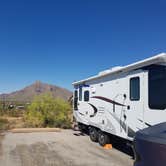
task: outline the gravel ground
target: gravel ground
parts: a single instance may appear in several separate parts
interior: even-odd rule
[[[133,160],[130,156],[115,149],[107,150],[104,149],[96,143],[91,142],[88,136],[75,131],[69,130],[62,130],[61,132],[45,133],[6,133],[4,137],[0,137],[0,166],[133,166]]]

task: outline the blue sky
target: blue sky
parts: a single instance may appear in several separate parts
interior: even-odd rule
[[[166,52],[166,0],[140,0],[138,1],[128,0],[46,0],[6,0],[0,2],[0,79],[0,93],[7,93],[22,88],[27,85],[32,83],[36,80],[40,80],[44,82],[61,86],[72,90],[71,83],[75,80],[79,80],[96,74],[100,71],[118,65],[125,65],[162,52]]]

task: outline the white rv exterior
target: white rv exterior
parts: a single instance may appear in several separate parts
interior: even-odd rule
[[[73,83],[74,89],[74,99],[73,110],[74,116],[77,122],[82,125],[87,126],[91,128],[106,134],[109,133],[123,138],[128,140],[132,140],[136,132],[141,129],[166,121],[166,53],[162,53],[153,57],[122,67],[115,67],[111,69],[101,72],[98,75]]]

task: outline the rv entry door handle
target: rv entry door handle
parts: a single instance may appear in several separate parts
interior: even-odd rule
[[[127,117],[127,116],[124,114],[123,116],[126,121]]]

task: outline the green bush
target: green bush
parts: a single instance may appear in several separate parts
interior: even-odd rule
[[[70,128],[71,124],[71,107],[69,103],[61,99],[56,99],[50,94],[45,94],[43,95],[37,96],[28,108],[28,110],[25,115],[25,121],[29,127],[53,127]]]

